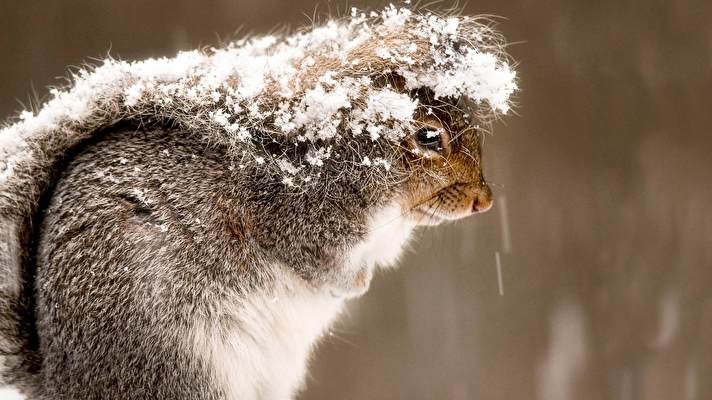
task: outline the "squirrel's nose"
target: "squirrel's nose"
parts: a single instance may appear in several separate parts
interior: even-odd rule
[[[493,203],[492,192],[488,185],[484,184],[483,186],[478,189],[473,200],[472,211],[474,213],[481,213],[487,211],[492,207]]]

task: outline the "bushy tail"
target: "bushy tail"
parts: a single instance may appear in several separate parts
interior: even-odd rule
[[[60,171],[62,162],[69,149],[92,135],[91,131],[63,129],[51,124],[39,126],[17,124],[3,130],[0,136],[0,384],[17,384],[35,368],[35,350],[37,346],[34,325],[34,265],[33,254],[35,246],[33,239],[39,224],[39,214],[54,178]]]

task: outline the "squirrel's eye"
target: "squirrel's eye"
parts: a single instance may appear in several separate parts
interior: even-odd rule
[[[440,151],[442,148],[442,139],[440,130],[432,127],[422,127],[416,131],[415,136],[416,140],[420,146],[428,150],[436,151]]]

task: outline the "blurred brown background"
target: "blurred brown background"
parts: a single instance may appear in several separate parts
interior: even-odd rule
[[[521,90],[517,115],[498,125],[485,146],[488,175],[499,197],[494,209],[486,215],[421,233],[398,270],[381,272],[367,296],[350,304],[349,311],[316,353],[308,388],[299,399],[539,399],[543,400],[588,399],[712,399],[712,214],[708,208],[712,200],[712,109],[712,1],[554,0],[481,0],[468,3],[465,12],[501,15],[500,28],[512,42],[511,53],[520,63]],[[332,2],[257,0],[80,0],[23,2],[4,0],[0,12],[0,115],[7,116],[27,103],[33,90],[43,97],[69,66],[110,53],[126,59],[171,55],[177,50],[218,43],[242,27],[242,33],[265,33],[281,25],[299,26],[315,14],[348,9],[345,1]],[[495,252],[500,252],[503,296],[499,292]]]

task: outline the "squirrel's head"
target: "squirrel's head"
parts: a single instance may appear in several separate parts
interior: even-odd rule
[[[505,52],[505,42],[487,19],[412,11],[391,6],[381,13],[363,14],[356,11],[340,25],[335,22],[313,29],[272,48],[266,53],[271,57],[282,52],[299,55],[291,68],[277,67],[265,104],[241,106],[245,120],[231,125],[230,115],[218,117],[222,124],[239,133],[242,126],[264,127],[255,150],[277,148],[267,154],[247,155],[247,160],[266,161],[290,193],[311,193],[313,198],[342,199],[341,203],[359,204],[362,209],[377,208],[394,200],[411,222],[422,225],[432,225],[486,211],[492,206],[492,192],[484,180],[481,162],[482,127],[509,111],[513,93],[517,90],[516,75]],[[250,138],[250,131],[240,137]]]
[[[436,105],[420,107],[415,118],[415,131],[408,135],[402,144],[405,166],[409,171],[409,178],[404,182],[401,200],[404,213],[418,224],[425,225],[434,225],[444,221],[462,218],[489,210],[493,203],[491,190],[485,181],[482,168],[481,147],[482,132],[479,126],[470,121],[469,114],[464,111],[464,101],[454,104],[439,100]],[[428,94],[419,96],[422,100]]]

